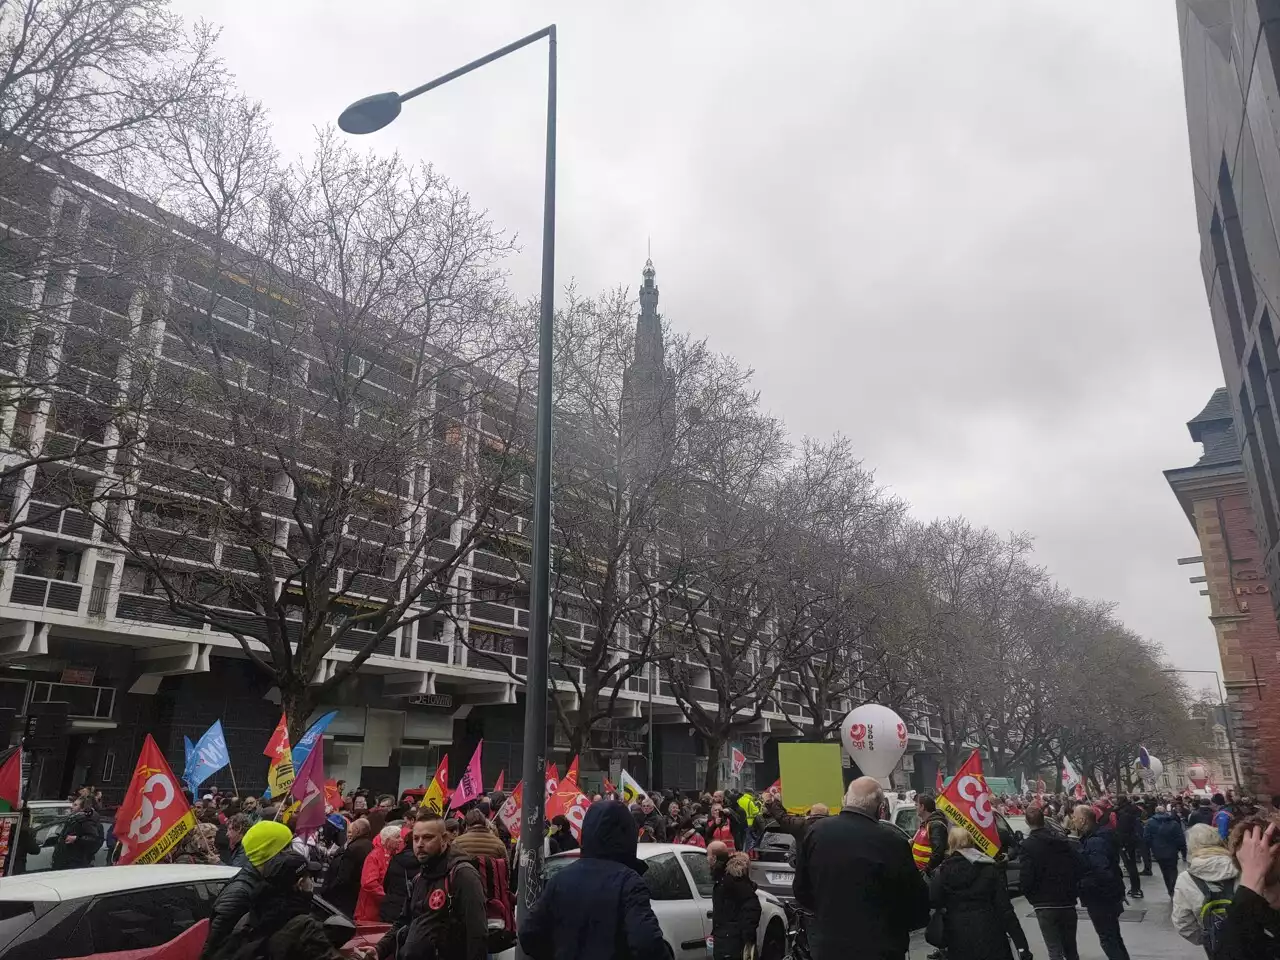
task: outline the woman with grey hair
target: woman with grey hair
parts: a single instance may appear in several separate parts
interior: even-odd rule
[[[1206,824],[1196,824],[1189,829],[1186,836],[1188,867],[1176,880],[1172,902],[1172,922],[1178,933],[1192,944],[1202,945],[1200,913],[1209,893],[1216,899],[1231,899],[1240,873],[1239,868],[1231,854],[1223,845],[1218,829]]]

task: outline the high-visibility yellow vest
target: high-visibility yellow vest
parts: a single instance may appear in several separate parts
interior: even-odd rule
[[[912,839],[912,855],[918,870],[925,871],[932,856],[932,848],[929,835],[928,823],[924,822],[919,828]]]

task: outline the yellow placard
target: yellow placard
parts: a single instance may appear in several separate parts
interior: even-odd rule
[[[815,802],[825,804],[832,813],[839,811],[843,804],[844,787],[841,763],[841,746],[836,743],[779,743],[779,762],[783,805],[790,814],[806,813]]]

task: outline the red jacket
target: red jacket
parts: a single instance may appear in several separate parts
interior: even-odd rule
[[[381,903],[385,895],[384,878],[392,855],[381,843],[379,838],[375,838],[373,849],[365,860],[361,875],[360,889],[357,901],[354,919],[356,923],[364,922],[381,923],[380,912]]]

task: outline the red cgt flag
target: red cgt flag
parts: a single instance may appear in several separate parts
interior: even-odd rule
[[[576,789],[578,785],[579,771],[579,757],[575,754],[567,770],[563,782],[572,784]]]
[[[167,855],[186,834],[195,827],[195,816],[184,796],[178,781],[149,733],[145,739],[140,756],[124,799],[117,812],[113,833],[121,845],[120,864],[152,864]]]
[[[968,832],[982,852],[993,857],[1000,851],[1000,841],[996,828],[990,793],[985,780],[978,751],[974,750],[951,781],[937,797],[937,806],[958,825]]]

